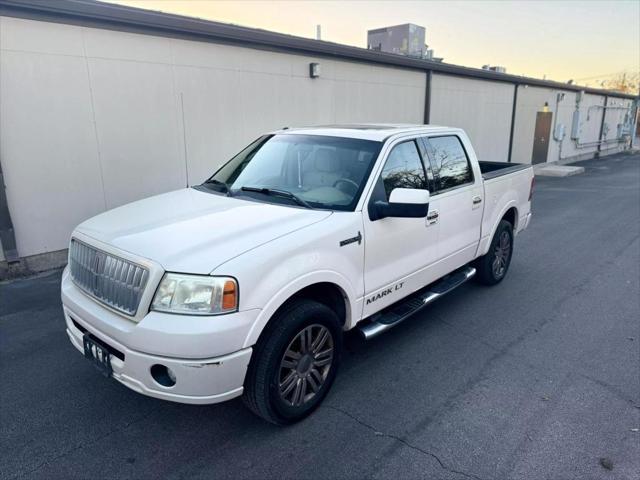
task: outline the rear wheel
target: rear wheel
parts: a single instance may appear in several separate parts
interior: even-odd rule
[[[513,229],[512,224],[505,220],[501,220],[495,233],[487,253],[476,260],[475,265],[477,269],[477,273],[476,277],[479,282],[488,285],[494,285],[500,282],[505,277],[509,267],[513,251]]]
[[[272,326],[268,329],[255,347],[245,382],[244,403],[255,413],[269,422],[280,424],[293,423],[307,416],[317,408],[328,392],[337,372],[342,344],[342,330],[336,314],[326,306],[310,300],[298,300],[287,307],[273,321]]]

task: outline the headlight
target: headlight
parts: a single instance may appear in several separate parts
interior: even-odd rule
[[[156,292],[151,306],[151,310],[198,315],[210,315],[228,313],[237,311],[238,303],[238,289],[236,281],[229,277],[219,277],[165,273]]]

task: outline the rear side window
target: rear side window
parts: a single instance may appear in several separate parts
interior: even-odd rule
[[[438,180],[438,190],[444,190],[464,185],[473,182],[473,174],[465,151],[457,136],[444,136],[442,137],[434,137],[426,139],[430,149],[434,174]]]
[[[393,189],[398,188],[427,189],[426,176],[418,150],[414,141],[408,141],[395,146],[389,155],[381,174],[385,192],[388,199]]]

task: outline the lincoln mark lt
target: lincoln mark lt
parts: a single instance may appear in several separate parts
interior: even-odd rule
[[[72,344],[105,375],[140,393],[165,400],[195,404],[210,404],[242,396],[248,408],[266,420],[280,424],[292,423],[311,413],[327,395],[338,369],[344,334],[352,330],[365,340],[383,333],[473,277],[488,286],[504,280],[514,251],[514,238],[529,225],[533,175],[531,166],[478,160],[468,136],[461,129],[431,126],[383,125],[350,125],[279,130],[260,137],[218,169],[200,185],[155,196],[110,210],[80,224],[72,234],[61,288],[67,332]]]

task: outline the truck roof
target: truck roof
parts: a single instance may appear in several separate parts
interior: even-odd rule
[[[450,127],[431,125],[407,124],[390,124],[379,123],[377,124],[357,124],[327,125],[293,128],[286,127],[282,129],[272,132],[276,134],[294,134],[317,135],[340,137],[363,139],[364,140],[383,141],[391,136],[406,133],[410,133],[418,131],[426,133],[433,133],[446,130],[450,130]]]

